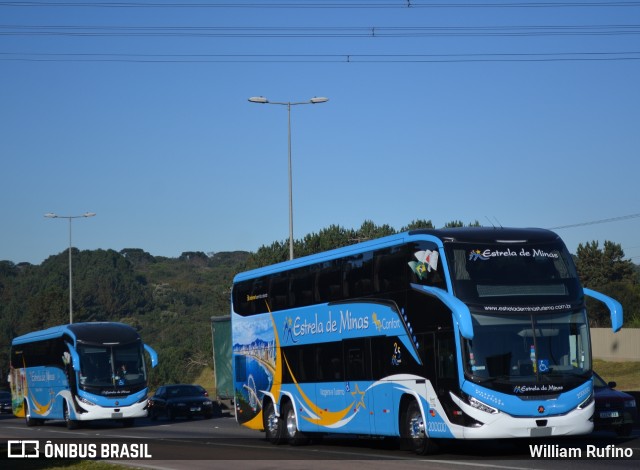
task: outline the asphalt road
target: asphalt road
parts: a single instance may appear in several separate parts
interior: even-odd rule
[[[364,439],[344,439],[324,438],[303,446],[273,445],[265,441],[263,433],[241,427],[229,416],[208,419],[179,419],[175,421],[141,419],[131,428],[112,422],[94,423],[76,430],[67,430],[62,421],[51,421],[36,427],[26,427],[22,420],[9,415],[0,415],[0,452],[2,468],[47,468],[55,461],[60,462],[66,458],[89,457],[141,468],[182,470],[215,469],[341,469],[357,470],[364,469],[467,469],[471,468],[592,470],[601,468],[614,469],[640,468],[640,429],[636,428],[630,438],[619,438],[612,433],[600,432],[586,436],[529,441],[456,441],[442,447],[438,455],[418,456],[400,448],[395,441]],[[12,441],[11,455],[21,455],[23,442],[26,455],[32,455],[37,444],[40,459],[8,458],[8,441]],[[547,456],[531,456],[533,444]],[[610,458],[617,453],[623,458]]]

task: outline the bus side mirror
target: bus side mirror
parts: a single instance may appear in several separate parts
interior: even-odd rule
[[[155,368],[158,364],[158,356],[155,350],[146,344],[142,344],[147,353],[149,354],[151,361],[152,368]]]
[[[467,305],[446,291],[440,288],[415,284],[410,284],[413,289],[439,299],[442,302],[452,311],[453,318],[457,325],[461,335],[466,339],[472,340],[474,335],[470,310]]]
[[[72,360],[72,366],[75,372],[80,372],[80,359],[78,354],[74,347],[71,344],[67,343],[67,347]]]
[[[623,322],[623,310],[622,306],[619,302],[612,298],[593,290],[586,288],[583,289],[584,294],[602,302],[607,306],[610,312],[611,317],[612,329],[615,333],[621,329]]]

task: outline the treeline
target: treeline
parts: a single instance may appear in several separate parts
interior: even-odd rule
[[[289,254],[288,239],[260,247],[255,253],[238,251],[217,253],[185,252],[179,258],[156,257],[141,249],[73,251],[73,321],[121,321],[137,328],[145,341],[159,352],[160,364],[151,375],[153,386],[169,382],[191,382],[205,366],[212,366],[210,316],[229,314],[230,289],[234,275],[244,270],[288,260]],[[7,379],[9,346],[12,338],[31,331],[69,322],[68,250],[50,257],[38,265],[0,261],[0,352],[0,385]],[[638,266],[624,259],[624,253],[620,245],[607,241],[602,248],[595,242],[580,244],[574,256],[584,285],[612,296],[622,302],[625,312],[624,327],[640,327],[640,287]],[[418,228],[434,228],[430,220],[417,220],[397,230],[388,225],[378,225],[366,220],[359,229],[347,229],[334,225],[294,241],[294,255],[298,257]],[[609,326],[608,312],[597,302],[588,304],[592,326]],[[463,226],[462,221],[451,221],[446,227]],[[480,225],[477,221],[468,225]]]
[[[144,340],[159,353],[159,365],[151,375],[153,385],[170,382],[191,382],[205,366],[212,366],[212,354],[210,316],[228,314],[231,283],[234,275],[243,269],[250,254],[246,252],[217,253],[187,252],[177,258],[155,257],[141,249],[79,251],[73,248],[73,322],[98,321],[120,321],[136,327]],[[0,386],[6,382],[10,343],[13,337],[32,331],[69,322],[69,288],[68,251],[47,258],[41,265],[0,261],[0,352]]]

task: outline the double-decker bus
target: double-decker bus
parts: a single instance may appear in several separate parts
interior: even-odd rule
[[[247,427],[264,430],[269,441],[299,443],[316,433],[399,437],[418,453],[433,452],[441,439],[485,439],[589,434],[593,427],[594,405],[589,328],[584,295],[603,301],[610,310],[613,330],[622,327],[622,307],[617,301],[581,286],[571,255],[558,235],[548,230],[479,227],[411,231],[265,267],[236,275],[232,291],[232,322],[234,382],[237,421]]]
[[[152,368],[158,364],[157,355],[154,350],[142,342],[136,330],[126,324],[107,322],[89,322],[58,326],[17,337],[12,340],[9,377],[12,396],[12,408],[15,416],[24,418],[27,426],[39,425],[46,420],[65,420],[68,428],[73,429],[81,422],[94,420],[113,419],[121,420],[125,426],[133,425],[135,418],[147,416],[147,370],[142,350],[148,351]]]

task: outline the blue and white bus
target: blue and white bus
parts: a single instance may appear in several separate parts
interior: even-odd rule
[[[157,365],[157,353],[143,342],[135,329],[122,323],[92,322],[58,326],[17,337],[12,340],[9,377],[12,396],[12,408],[15,416],[25,418],[26,426],[34,426],[46,420],[65,420],[68,428],[73,429],[81,422],[95,420],[114,419],[121,420],[125,426],[133,425],[135,418],[147,416],[147,370],[142,350],[149,352],[152,368]]]
[[[247,427],[264,430],[269,441],[298,443],[317,433],[400,437],[419,453],[432,452],[440,439],[487,439],[568,435],[590,433],[594,408],[589,327],[584,295],[599,299],[609,307],[614,331],[622,327],[622,307],[617,301],[581,286],[572,258],[561,239],[553,232],[541,229],[477,228],[410,231],[238,274],[235,278],[232,293],[232,320],[234,383],[237,421]]]

